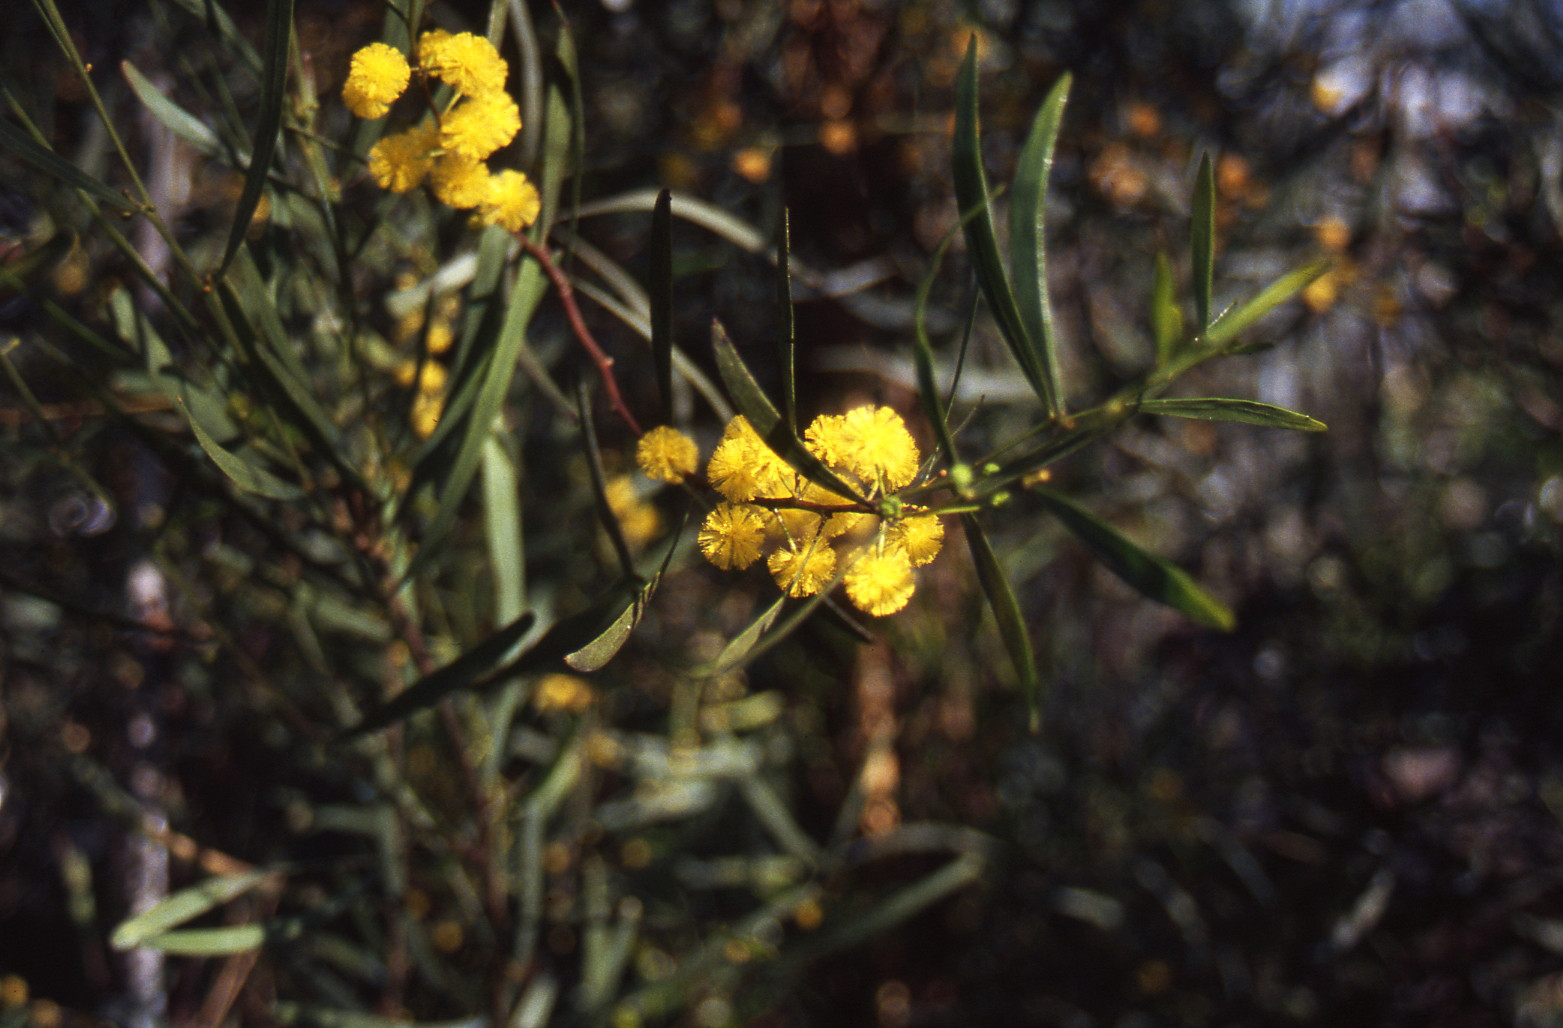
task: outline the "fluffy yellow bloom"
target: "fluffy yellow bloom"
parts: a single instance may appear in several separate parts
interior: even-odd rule
[[[456,155],[445,155],[435,161],[429,175],[429,184],[436,198],[449,206],[460,209],[477,207],[487,198],[489,187],[489,170],[480,160]]]
[[[637,463],[647,476],[655,480],[667,482],[677,482],[697,468],[699,454],[697,446],[689,436],[670,426],[658,426],[645,433],[638,442],[636,452]]]
[[[746,568],[759,558],[765,534],[765,526],[762,509],[748,504],[722,503],[713,509],[704,521],[697,539],[698,546],[707,559],[719,568],[736,570]]]
[[[888,536],[893,542],[903,547],[913,566],[922,566],[931,562],[941,550],[944,536],[944,527],[938,516],[933,514],[908,516],[890,528]]]
[[[916,444],[900,415],[888,407],[863,406],[849,411],[828,428],[829,444],[839,455],[840,461],[868,487],[892,491],[909,484],[916,475],[920,457]]]
[[[793,597],[802,597],[816,594],[829,581],[836,564],[836,553],[822,541],[811,541],[796,548],[792,545],[785,545],[772,553],[768,559],[767,565],[779,587]]]
[[[481,160],[488,157],[496,150],[509,143],[521,126],[519,109],[513,98],[503,91],[481,94],[461,101],[441,118],[440,141],[446,152]]]
[[[655,506],[642,498],[631,475],[619,475],[608,480],[606,484],[606,496],[610,510],[619,521],[621,530],[626,540],[636,546],[642,546],[662,533],[662,516]]]
[[[349,73],[342,92],[344,102],[356,116],[367,119],[376,119],[386,114],[390,106],[406,88],[410,79],[410,68],[405,57],[393,47],[383,43],[372,43],[357,51],[351,58]]]
[[[489,195],[479,209],[478,217],[482,223],[498,225],[511,232],[518,232],[532,224],[540,214],[540,199],[536,189],[522,172],[506,169],[495,174],[490,178]]]
[[[744,417],[738,416],[729,423],[708,464],[707,474],[714,488],[730,501],[737,503],[761,497],[776,498],[792,496],[794,476],[789,466],[768,447]]]
[[[442,30],[431,30],[420,37],[417,50],[417,60],[421,69],[447,83],[464,96],[475,96],[503,91],[509,66],[486,38],[467,32],[451,34]]]
[[[912,566],[905,550],[897,545],[887,545],[879,549],[869,548],[857,554],[845,576],[845,586],[849,599],[860,609],[873,616],[883,616],[897,612],[905,607],[915,589]]]
[[[405,193],[417,187],[428,174],[433,162],[432,151],[438,140],[438,127],[430,121],[401,132],[383,137],[371,149],[368,156],[368,167],[377,184],[382,188],[394,193]]]

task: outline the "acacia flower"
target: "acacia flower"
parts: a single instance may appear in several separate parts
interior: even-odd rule
[[[883,616],[894,613],[905,607],[915,589],[912,567],[905,549],[893,544],[876,548],[872,547],[857,552],[845,577],[845,586],[849,599],[860,609],[873,616]]]
[[[481,160],[449,154],[436,159],[429,173],[429,185],[437,200],[449,206],[460,209],[478,207],[489,195],[490,174],[486,165]]]
[[[427,175],[433,162],[432,151],[438,139],[438,128],[432,120],[398,133],[384,136],[369,150],[368,165],[371,174],[380,187],[394,193],[406,193],[417,187]]]
[[[797,545],[788,544],[774,551],[767,560],[767,565],[778,586],[795,598],[813,595],[827,584],[835,568],[836,552],[822,541],[812,539],[809,543]]]
[[[916,444],[900,415],[888,407],[862,406],[847,412],[829,432],[831,444],[839,449],[842,462],[869,487],[892,491],[909,484],[916,475],[920,457]]]
[[[491,176],[488,196],[480,206],[478,217],[481,223],[498,225],[511,232],[518,232],[532,224],[540,214],[540,199],[537,190],[522,172],[506,169]],[[693,463],[689,470],[694,470]]]
[[[468,32],[452,34],[436,28],[420,36],[417,51],[417,58],[420,69],[451,85],[459,94],[470,97],[503,91],[509,67],[495,47],[484,37]]]
[[[658,426],[645,433],[639,440],[636,450],[636,461],[647,476],[655,480],[667,482],[678,482],[697,468],[699,454],[697,446],[689,436],[670,426]]]
[[[714,488],[730,501],[737,503],[761,497],[779,498],[793,495],[791,484],[794,476],[789,466],[768,447],[744,417],[738,416],[729,423],[708,464],[707,474]]]
[[[719,568],[734,570],[746,568],[759,558],[765,534],[765,526],[762,509],[748,504],[720,503],[708,514],[697,537],[697,544],[708,560]]]
[[[944,526],[936,514],[921,514],[903,518],[888,530],[887,535],[892,542],[903,547],[912,566],[922,566],[931,562],[941,550],[944,536]]]
[[[511,141],[521,126],[519,109],[513,98],[503,91],[480,94],[461,101],[441,118],[440,143],[448,153],[481,160]]]
[[[397,49],[379,42],[369,44],[355,52],[351,59],[349,74],[342,90],[344,103],[356,116],[366,119],[376,119],[385,115],[391,105],[406,88],[410,79],[410,68],[406,59]]]

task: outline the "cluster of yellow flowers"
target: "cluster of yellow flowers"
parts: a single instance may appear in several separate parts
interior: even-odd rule
[[[723,499],[704,520],[697,541],[702,553],[717,567],[736,570],[751,566],[770,547],[766,565],[779,586],[793,598],[815,594],[830,583],[840,567],[848,598],[865,613],[880,617],[903,609],[915,590],[914,568],[931,562],[942,548],[944,529],[937,515],[912,506],[880,505],[887,513],[871,513],[861,504],[802,477],[769,448],[744,417],[730,421],[707,466],[707,478]],[[886,499],[915,479],[921,456],[901,417],[888,407],[863,406],[839,415],[821,415],[806,429],[805,444],[820,461],[871,501]],[[643,435],[637,449],[637,463],[653,478],[673,482],[694,471],[698,456],[694,442],[673,428],[659,427]]]
[[[408,192],[427,182],[437,200],[457,209],[472,209],[476,223],[499,225],[514,233],[535,222],[541,208],[537,190],[522,172],[511,170],[492,172],[484,161],[513,138],[521,125],[518,105],[504,88],[509,66],[487,39],[472,33],[423,32],[415,49],[416,71],[451,86],[453,95],[445,109],[400,132],[384,136],[369,152],[369,170],[379,186],[394,193]],[[414,69],[403,54],[385,43],[372,43],[354,53],[342,96],[353,114],[366,119],[382,118],[407,88]]]

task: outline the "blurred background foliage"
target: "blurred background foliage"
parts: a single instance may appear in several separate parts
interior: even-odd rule
[[[651,821],[622,754],[600,753],[546,840],[541,955],[509,984],[578,990],[586,905],[615,894],[614,925],[642,924],[627,960],[627,991],[695,974],[670,1016],[683,1024],[1556,1023],[1563,1014],[1563,788],[1556,689],[1563,658],[1563,338],[1560,334],[1563,8],[1546,0],[1328,0],[1249,2],[615,0],[569,5],[585,113],[584,198],[669,185],[763,227],[791,209],[802,418],[866,398],[912,411],[911,299],[935,245],[956,222],[947,149],[955,74],[970,31],[980,31],[986,157],[993,182],[1008,181],[1037,102],[1063,70],[1076,76],[1051,182],[1051,282],[1074,393],[1099,397],[1150,367],[1149,285],[1157,249],[1182,253],[1194,163],[1208,150],[1218,170],[1218,307],[1322,252],[1334,269],[1264,327],[1275,348],[1200,369],[1195,394],[1249,396],[1313,414],[1331,426],[1322,437],[1175,420],[1139,422],[1057,468],[1055,481],[1194,575],[1239,614],[1231,635],[1198,628],[1126,590],[1025,503],[992,533],[1020,594],[1049,687],[1034,736],[966,565],[945,559],[872,645],[814,625],[711,694],[701,716],[752,717],[729,756],[768,782],[812,840],[865,833],[831,874],[802,875],[740,800],[742,769],[678,821]],[[5,299],[0,465],[0,1022],[149,1024],[159,1002],[177,1024],[217,1010],[244,1024],[305,1015],[274,1000],[439,1020],[488,1009],[483,904],[451,870],[482,844],[463,823],[409,860],[365,757],[319,745],[346,719],[323,683],[394,679],[399,653],[382,621],[309,605],[314,571],[276,540],[308,527],[239,517],[192,471],[193,447],[152,448],[101,413],[69,371],[32,348],[46,301],[100,326],[109,287],[130,280],[114,252],[89,233],[63,243],[42,292]],[[698,568],[664,581],[640,630],[601,681],[535,687],[503,775],[524,795],[571,739],[619,739],[651,767],[690,650],[709,660],[763,601]],[[241,896],[233,921],[308,914],[314,929],[258,961],[173,959],[153,975],[107,942],[137,894],[149,850],[173,854],[167,889],[245,864],[291,866],[290,890]],[[158,138],[115,69],[127,58],[196,110],[219,80],[243,108],[256,84],[221,64],[202,23],[124,0],[64,12],[136,154],[154,154]],[[572,428],[538,415],[540,386],[512,397],[525,477],[543,503],[526,510],[527,585],[565,613],[590,597],[613,553],[580,559],[591,501]],[[774,276],[761,258],[681,222],[675,227],[677,337],[692,351],[714,315],[741,341],[772,334]],[[2,38],[4,83],[60,152],[95,174],[107,167],[101,129],[37,21],[16,12]],[[333,108],[350,52],[380,32],[375,4],[300,4],[296,31],[324,110]],[[221,248],[240,178],[188,155],[167,167],[167,216],[191,248]],[[71,196],[7,159],[0,225],[6,263],[24,260],[40,211],[69,228]],[[872,940],[835,934],[938,871],[947,851],[981,853],[983,872]],[[1000,422],[1021,387],[993,330],[979,326],[964,387]],[[437,812],[463,803],[445,739],[409,733],[405,775]],[[434,586],[454,640],[480,638],[488,573],[454,571]],[[583,219],[584,239],[645,279],[646,217]],[[638,410],[653,400],[644,346],[588,305]],[[941,280],[930,322],[944,339],[958,331],[971,286],[958,269]],[[542,364],[574,368],[558,307],[544,303],[531,337]],[[261,38],[260,6],[231,5],[247,38]],[[485,9],[455,3],[435,13],[480,28]],[[180,423],[156,409],[143,415],[169,436]],[[476,519],[451,545],[482,548]],[[799,880],[812,890],[768,911]]]

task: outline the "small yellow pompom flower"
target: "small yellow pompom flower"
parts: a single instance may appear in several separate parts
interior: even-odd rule
[[[658,426],[645,433],[638,442],[636,452],[637,463],[647,476],[655,480],[666,482],[678,482],[697,468],[699,455],[698,448],[689,436],[670,426]]]
[[[888,535],[891,541],[903,547],[913,566],[922,566],[931,562],[941,550],[944,536],[944,527],[938,516],[933,514],[908,516],[890,528]]]
[[[451,34],[442,30],[434,30],[421,35],[418,46],[417,57],[420,68],[454,87],[458,93],[470,97],[503,91],[508,70],[507,63],[488,39],[468,32]]]
[[[484,224],[498,225],[511,232],[518,232],[535,222],[540,212],[540,199],[536,189],[522,172],[506,169],[495,174],[490,178],[489,195],[479,209],[478,218]]]
[[[788,544],[776,550],[768,557],[767,565],[778,586],[795,598],[816,594],[829,581],[836,564],[836,552],[822,541],[813,541],[796,548]]]
[[[858,608],[873,616],[883,616],[897,612],[905,607],[915,589],[912,566],[905,550],[896,545],[887,545],[879,549],[869,548],[857,554],[845,576],[845,586],[849,598]]]
[[[744,417],[738,416],[729,423],[708,464],[707,474],[714,488],[730,501],[737,503],[761,497],[776,498],[791,496],[793,475],[791,468],[767,446]]]
[[[762,509],[748,504],[721,503],[714,508],[706,518],[697,538],[697,543],[701,551],[711,563],[722,569],[737,570],[746,568],[759,558],[765,534],[765,526]]]
[[[371,149],[368,156],[369,171],[380,187],[394,193],[406,193],[417,187],[427,175],[433,162],[431,152],[438,140],[438,127],[430,121],[401,132],[383,137]]]
[[[519,109],[514,99],[504,92],[481,94],[462,101],[441,118],[440,138],[442,146],[449,153],[481,160],[511,141],[521,126]]]
[[[391,105],[406,88],[410,79],[410,68],[406,59],[398,50],[384,43],[371,43],[354,53],[351,59],[349,73],[342,92],[344,102],[353,114],[364,119],[376,119],[385,115]]]
[[[870,488],[882,487],[886,491],[898,490],[911,482],[916,475],[920,459],[916,444],[900,415],[888,407],[863,406],[847,412],[841,419],[833,444],[838,447],[843,463]]]
[[[436,198],[442,203],[455,208],[462,209],[478,207],[489,195],[490,174],[487,167],[481,160],[455,155],[445,155],[435,161],[429,175],[429,185]]]

